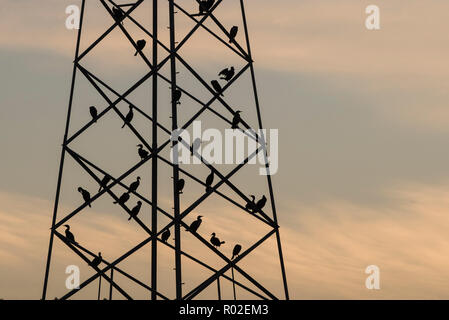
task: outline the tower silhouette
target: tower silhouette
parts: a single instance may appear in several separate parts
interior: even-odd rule
[[[98,279],[98,299],[101,298],[102,278],[109,287],[109,300],[116,290],[122,298],[133,299],[134,291],[123,284],[125,280],[148,292],[151,299],[192,299],[200,297],[213,283],[217,283],[218,299],[222,299],[225,282],[232,287],[232,298],[237,299],[236,290],[259,299],[283,299],[245,270],[252,264],[244,262],[269,239],[274,240],[275,251],[268,259],[278,255],[280,266],[278,287],[285,299],[289,298],[266,141],[262,121],[244,4],[244,0],[227,1],[226,5],[239,9],[238,26],[223,24],[217,13],[224,0],[201,0],[177,1],[139,0],[134,3],[120,3],[116,0],[101,0],[93,4],[104,10],[110,20],[110,27],[82,50],[81,46],[86,18],[86,0],[81,0],[80,18],[65,130],[62,148],[43,289],[42,299],[46,299],[51,272],[52,255],[56,238],[60,240],[62,247],[88,265],[93,275],[81,281],[79,288],[68,289],[57,299],[69,299]],[[87,240],[86,231],[79,235],[70,224],[79,216],[90,217],[92,208],[101,200],[113,202],[115,210],[126,216],[127,223],[145,234],[144,240],[114,259],[93,249],[93,244]],[[210,162],[200,152],[201,145],[172,134],[182,129],[189,130],[193,123],[207,113],[229,129],[239,132],[254,143],[255,148],[227,174],[222,167]],[[119,32],[129,43],[129,56],[144,62],[145,74],[122,94],[93,71],[98,61],[88,67],[84,62],[93,51],[111,36],[113,32]],[[115,131],[130,133],[135,140],[131,144],[138,161],[117,175],[105,167],[116,159],[109,157],[100,164],[77,151],[76,142],[114,114],[123,125],[115,126]],[[226,61],[207,79],[183,57],[182,50],[200,30],[243,64],[240,69],[232,67]],[[61,193],[64,187],[65,163],[68,158],[90,177],[95,189],[77,186],[64,192],[77,195],[83,202],[61,218],[59,214]],[[90,116],[79,128],[72,132],[70,126],[73,121],[74,101],[79,92],[76,84],[78,75],[82,75],[107,106],[103,109],[84,106],[84,110],[90,110]],[[249,166],[252,160],[261,155],[264,160],[267,193],[257,203],[253,194],[230,179]],[[237,82],[247,75],[250,91],[244,91],[254,104],[255,126],[251,126],[248,112],[242,114],[226,100],[232,87],[239,89]],[[148,244],[150,248],[150,258],[147,264],[151,279],[142,279],[131,274],[122,264]],[[186,149],[206,173],[169,159],[163,154],[168,151],[176,156],[182,149]],[[150,100],[146,95],[144,101],[151,106],[151,114],[146,113],[144,104],[135,102],[131,96],[145,83],[150,84]],[[207,210],[214,211],[216,199],[224,200],[226,206],[218,208],[220,221],[213,224],[214,216],[201,217],[197,212],[208,202]],[[167,270],[165,278],[174,276],[174,289],[168,293],[160,288],[160,269]],[[251,222],[236,229],[233,235],[222,225],[223,221],[240,221],[240,215]],[[174,267],[160,261],[160,247],[174,252]],[[183,37],[176,32],[178,16],[185,18],[191,24]],[[205,274],[197,273],[187,285],[185,280],[193,267],[183,268],[186,261],[202,268]],[[134,16],[147,16],[150,12],[152,28],[148,28]],[[136,177],[138,171],[150,166],[150,179]],[[211,255],[220,262],[215,265],[208,258],[196,256],[199,246],[205,255]],[[170,199],[160,196],[169,181],[171,188]],[[139,128],[138,117],[141,124],[151,125],[151,135]],[[168,26],[160,27],[165,21],[161,18],[161,12],[168,13]],[[186,99],[195,106],[193,115],[189,115]],[[144,35],[143,39],[131,36],[130,28]],[[263,235],[255,239],[259,224],[265,228]],[[166,94],[163,85],[168,85],[170,100],[162,102]],[[114,149],[122,148],[118,140],[111,138]],[[240,238],[246,231],[248,239],[242,246]],[[149,194],[140,191],[148,180]],[[249,187],[256,178],[244,177]],[[114,56],[114,64],[120,64],[121,56]],[[129,107],[127,113],[120,109],[120,103]],[[148,4],[152,11],[138,11]],[[163,166],[170,169],[170,175],[163,174]],[[191,243],[195,243],[195,254],[191,253]],[[97,145],[91,150],[103,153]],[[133,179],[131,184],[125,183],[125,179]],[[218,228],[222,235],[216,234],[214,228]],[[147,206],[151,215],[145,216]],[[168,202],[172,209],[164,209]],[[223,254],[225,245],[229,254]],[[168,32],[165,40],[162,31]],[[168,70],[170,75],[164,75],[164,70]],[[182,201],[184,196],[192,201]],[[150,223],[144,223],[147,216]],[[81,142],[89,144],[89,139]],[[198,192],[193,185],[199,186]],[[183,242],[188,235],[189,241]]]

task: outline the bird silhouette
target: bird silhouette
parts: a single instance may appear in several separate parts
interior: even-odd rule
[[[233,26],[230,31],[229,38],[229,43],[231,43],[235,41],[235,37],[237,36],[238,32],[238,26]]]
[[[66,226],[65,234],[66,238],[71,242],[75,244],[78,244],[75,240],[74,234],[70,231],[70,226],[68,225],[64,225],[65,228]]]
[[[177,88],[174,92],[173,97],[173,102],[177,103],[175,104],[180,104],[180,100],[182,96],[182,91],[178,89]]]
[[[235,68],[233,67],[229,68],[227,68],[222,70],[219,74],[221,80],[225,80],[229,82],[234,76],[235,74]]]
[[[130,124],[133,119],[134,116],[133,107],[132,105],[129,105],[129,111],[125,118],[125,120],[123,126],[121,127],[122,129],[128,124]]]
[[[92,120],[94,120],[94,122],[97,122],[98,112],[95,106],[91,106],[89,109],[90,115],[92,116]]]
[[[109,182],[110,182],[112,178],[107,174],[106,174],[103,179],[102,179],[100,183],[100,187],[98,191],[99,192],[105,187],[106,187]]]
[[[129,222],[132,218],[136,218],[141,208],[142,204],[142,202],[141,201],[137,201],[137,205],[133,208],[131,210],[131,214],[128,220]]]
[[[90,193],[86,190],[81,187],[79,187],[77,191],[81,193],[84,200],[88,205],[90,208],[91,206],[90,202],[91,198]]]
[[[255,206],[255,210],[253,211],[257,212],[260,212],[264,207],[266,205],[267,199],[264,194],[263,197],[257,202]]]
[[[238,244],[236,244],[233,250],[233,255],[231,259],[231,260],[235,260],[233,259],[238,256],[242,248],[242,246]]]
[[[249,202],[248,201],[245,207],[246,209],[252,212],[255,210],[256,205],[255,201],[255,197],[254,195],[250,195],[251,199]]]
[[[122,194],[118,200],[119,201],[112,202],[115,204],[120,203],[118,204],[124,205],[130,198],[130,194],[127,192],[126,192]]]
[[[220,241],[220,240],[216,235],[215,233],[212,233],[212,237],[211,237],[210,241],[213,246],[217,248],[218,247],[219,247],[223,244],[225,244],[225,241]]]
[[[113,15],[113,19],[114,17],[115,21],[119,22],[123,19],[124,15],[122,10],[119,8],[113,7],[112,9]],[[123,25],[123,22],[122,23]]]
[[[191,146],[190,147],[191,156],[193,156],[195,152],[199,152],[198,151],[201,146],[202,141],[201,140],[200,138],[196,138],[193,142]]]
[[[90,266],[95,267],[93,268],[97,268],[100,264],[102,261],[102,256],[100,251],[97,256],[90,262]]]
[[[162,234],[161,237],[162,242],[166,243],[169,238],[171,234],[170,229],[165,230]]]
[[[209,11],[212,7],[215,1],[216,0],[201,0],[199,4],[199,10],[200,14],[204,14],[204,13]]]
[[[221,86],[217,80],[213,80],[212,82],[211,80],[211,84],[215,91],[222,96],[223,96],[222,92],[223,90]]]
[[[238,126],[241,121],[241,115],[240,117],[241,110],[240,112],[239,110],[235,112],[232,122],[232,127],[230,128],[234,129],[238,129],[240,127]]]
[[[206,192],[212,191],[211,190],[211,186],[214,180],[214,171],[211,171],[211,172],[206,179],[205,183],[206,185]]]
[[[130,184],[129,188],[129,192],[135,192],[137,189],[139,187],[141,178],[138,176],[136,180],[135,182],[134,180],[134,182]]]
[[[142,144],[138,144],[140,145],[137,145],[138,149],[138,153],[141,159],[142,160],[146,159],[149,155],[149,152],[143,149],[143,145]]]
[[[188,229],[186,230],[191,232],[193,233],[196,233],[202,222],[202,217],[204,216],[198,216],[196,220],[192,222]]]
[[[134,55],[134,56],[138,56],[136,55],[143,50],[146,45],[146,41],[142,39],[143,40],[139,40],[136,42],[136,46],[137,50],[135,54]]]
[[[179,179],[177,182],[176,187],[176,191],[180,194],[184,193],[182,191],[185,185],[185,180],[183,179]]]

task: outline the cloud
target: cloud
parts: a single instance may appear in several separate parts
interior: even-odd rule
[[[366,99],[378,101],[375,109],[387,119],[403,125],[441,131],[447,131],[448,110],[445,106],[449,68],[446,59],[449,49],[449,42],[444,40],[447,35],[441,30],[447,30],[447,20],[444,15],[449,9],[449,4],[442,1],[431,1],[423,8],[418,0],[408,1],[406,7],[399,0],[380,4],[382,29],[378,31],[367,31],[364,26],[366,15],[363,9],[371,3],[367,1],[358,2],[343,0],[337,3],[308,1],[284,1],[282,5],[269,1],[248,2],[246,6],[254,55],[259,68],[299,74],[307,74],[334,79],[336,89],[356,91]],[[10,50],[54,52],[72,60],[76,35],[76,31],[70,31],[65,28],[65,7],[74,3],[70,1],[48,1],[37,6],[33,2],[8,1],[4,10],[18,12],[22,15],[11,15],[0,21],[0,27],[5,30],[15,30],[0,39],[0,46]],[[92,57],[86,57],[86,61],[106,70],[139,70],[143,65],[136,66],[135,60],[128,56],[131,48],[119,29],[111,33],[111,38],[92,52]],[[189,62],[206,66],[207,70],[229,58],[229,50],[225,50],[214,40],[209,42],[209,36],[206,32],[194,37],[194,45],[187,45],[182,51]],[[105,30],[112,22],[103,9],[88,4],[83,45],[83,49]],[[236,0],[234,5],[226,3],[217,9],[217,14],[227,25],[236,24],[241,26],[239,6]],[[180,35],[186,34],[192,25],[180,12],[177,28]],[[126,26],[134,37],[146,37],[127,21]],[[137,9],[134,15],[137,19],[147,17],[141,13],[146,9]],[[220,30],[209,22],[208,26],[220,34]],[[161,36],[167,38],[167,31],[161,30]],[[119,55],[120,65],[116,63]]]
[[[449,186],[437,187],[417,185],[397,187],[390,192],[398,199],[398,205],[393,208],[374,209],[338,200],[312,205],[295,204],[296,212],[281,212],[281,234],[291,295],[293,299],[435,299],[447,298],[449,294],[447,287],[443,285],[449,280],[449,259],[443,254],[449,245],[449,238],[446,231],[449,226],[448,210]],[[1,193],[2,233],[0,241],[2,264],[1,268],[2,282],[8,283],[7,279],[16,279],[15,287],[2,287],[1,295],[6,298],[38,299],[43,268],[36,268],[30,273],[29,266],[43,266],[48,237],[49,203],[41,200]],[[130,226],[121,219],[98,213],[87,213],[90,222],[76,225],[77,237],[84,242],[107,251],[107,257],[122,253],[143,239],[142,234],[128,233]],[[201,233],[206,236],[212,229],[223,239],[229,240],[221,250],[227,254],[232,247],[233,237],[232,230],[241,229],[238,240],[247,248],[257,233],[263,234],[263,228],[252,222],[251,228],[241,228],[249,222],[243,217],[237,219],[224,215],[221,206],[207,207],[202,210],[209,212],[209,217],[202,227]],[[242,267],[282,298],[282,289],[276,247],[268,244],[263,246],[241,262]],[[381,274],[381,291],[368,291],[364,285],[367,276],[364,272],[366,267],[373,264],[379,266]],[[56,270],[73,260],[65,250],[54,255],[53,271],[62,282],[65,274]],[[183,249],[199,257],[205,253],[194,239],[186,239],[183,243]],[[142,255],[131,264],[122,267],[138,274],[148,262]],[[206,273],[187,263],[184,272],[186,278],[190,272],[198,273],[190,282],[204,280]],[[25,235],[22,231],[26,222],[34,224]],[[163,253],[161,260],[169,264],[171,254]],[[221,217],[211,218],[216,212],[221,212]],[[238,280],[245,282],[237,272]],[[212,257],[210,264],[217,263]],[[239,291],[240,298],[246,296]]]
[[[314,206],[299,207],[297,220],[292,224],[299,226],[298,230],[283,228],[283,235],[287,256],[287,263],[291,286],[296,298],[303,299],[323,298],[328,299],[442,299],[448,296],[447,288],[443,284],[448,281],[449,275],[446,270],[449,266],[449,259],[442,253],[446,251],[449,244],[449,238],[446,231],[449,223],[447,206],[449,190],[447,186],[436,187],[422,186],[404,186],[390,190],[400,204],[392,208],[374,209],[336,200]],[[365,279],[368,275],[363,272],[368,265],[379,265],[381,276],[381,291],[370,291],[365,288]]]

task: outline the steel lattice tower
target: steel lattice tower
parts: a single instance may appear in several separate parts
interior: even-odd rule
[[[174,0],[168,0],[170,44],[166,46],[159,37],[158,5],[162,0],[140,0],[130,4],[119,4],[112,0],[100,0],[99,2],[111,17],[112,26],[82,52],[80,46],[83,30],[86,0],[81,0],[81,10],[66,123],[59,170],[43,289],[42,299],[46,299],[54,241],[55,237],[95,270],[95,274],[80,284],[80,288],[72,290],[58,299],[68,299],[97,279],[104,279],[110,286],[110,298],[114,289],[128,299],[132,299],[131,295],[114,281],[114,273],[125,277],[148,291],[153,299],[169,299],[158,288],[158,244],[171,248],[175,255],[175,299],[193,299],[215,281],[218,285],[218,296],[220,300],[220,278],[232,281],[235,296],[235,285],[261,299],[280,299],[239,266],[239,262],[260,246],[267,239],[275,237],[280,264],[285,299],[289,299],[284,263],[269,164],[266,165],[269,195],[268,203],[271,207],[272,216],[262,210],[258,211],[244,207],[251,200],[229,179],[261,152],[268,163],[265,137],[255,132],[263,128],[244,4],[244,0],[239,0],[246,50],[236,41],[228,41],[231,36],[229,27],[225,27],[213,13],[225,0],[209,1],[210,8],[201,13],[190,13]],[[177,189],[181,174],[204,187],[203,177],[197,177],[162,156],[160,152],[166,148],[177,148],[179,143],[190,148],[183,140],[169,139],[172,132],[181,128],[186,129],[205,111],[211,112],[230,125],[236,110],[229,105],[217,90],[212,88],[178,52],[200,28],[204,30],[244,61],[244,66],[222,89],[222,94],[244,74],[249,73],[256,108],[258,128],[250,128],[243,116],[239,125],[253,133],[252,137],[257,143],[257,150],[231,171],[224,175],[195,151],[194,156],[215,175],[215,184],[183,211],[180,205],[180,194]],[[119,186],[151,207],[151,228],[147,227],[136,215],[135,222],[147,233],[147,238],[132,249],[113,261],[102,258],[103,267],[90,264],[97,255],[88,249],[88,244],[73,242],[59,229],[106,193],[121,206],[120,210],[132,216],[131,210],[119,201],[120,195],[111,190]],[[74,150],[71,143],[107,114],[114,113],[124,122],[126,117],[116,106],[121,102],[132,104],[128,99],[129,95],[147,80],[152,81],[151,96],[151,115],[144,112],[143,107],[134,105],[134,110],[146,118],[151,127],[151,143],[130,123],[126,124],[142,145],[149,151],[148,155],[120,176],[114,176]],[[189,227],[183,219],[213,194],[219,196],[235,207],[269,227],[270,231],[250,246],[246,248],[234,259],[227,257],[198,232],[191,233],[204,247],[223,261],[226,265],[220,269],[213,268],[206,262],[196,258],[181,248],[181,232]],[[115,29],[120,29],[148,67],[147,74],[121,95],[109,85],[82,65],[83,58]],[[101,187],[99,192],[62,219],[58,215],[65,160],[70,157]],[[80,72],[105,101],[108,107],[73,134],[69,135],[76,78]],[[151,260],[149,264],[151,271],[151,282],[138,279],[117,266],[146,244],[151,244]],[[173,189],[173,215],[161,208],[158,201],[158,166],[161,162],[172,167]],[[183,292],[182,267],[182,257],[192,260],[214,274],[188,292]],[[135,191],[130,190],[123,180],[145,164],[151,164],[151,200]],[[182,65],[210,94],[210,101],[204,102],[177,84],[177,65]],[[158,85],[161,81],[171,86],[171,130],[158,121],[158,110],[161,106],[158,95]],[[178,113],[182,112],[175,97],[179,92],[198,103],[201,107],[191,119],[180,126],[178,122]],[[152,40],[152,58],[148,59],[131,36],[123,22],[136,26]],[[131,15],[145,1],[152,4],[152,31],[148,30]],[[195,26],[181,39],[177,41],[175,30],[175,16],[182,13],[192,21]],[[161,241],[160,236],[172,227],[175,245]],[[228,186],[240,199],[239,203],[218,190],[224,185]],[[234,270],[260,291],[259,292],[234,279]],[[221,36],[203,24],[210,19],[222,32]],[[168,217],[171,222],[158,230],[158,219],[160,215]],[[210,107],[215,102],[220,103],[229,112],[225,115]],[[170,67],[170,77],[166,77],[158,71],[167,63]],[[161,130],[167,134],[167,139],[163,144],[157,142]],[[104,88],[116,96],[116,100],[110,99]],[[102,178],[109,175],[110,181],[103,185]],[[232,278],[225,274],[232,269]],[[201,7],[200,0],[190,0],[198,2]]]

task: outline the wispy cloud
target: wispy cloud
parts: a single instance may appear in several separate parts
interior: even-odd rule
[[[297,212],[281,212],[281,230],[291,295],[296,299],[322,298],[327,299],[423,299],[446,298],[449,293],[445,284],[449,279],[446,271],[449,266],[449,259],[443,254],[449,245],[449,238],[446,231],[449,224],[448,211],[449,187],[403,186],[392,190],[399,203],[395,208],[379,210],[337,200],[310,206],[296,204]],[[9,287],[0,293],[6,298],[37,298],[44,260],[46,244],[48,240],[49,203],[39,200],[2,194],[1,201],[9,205],[2,207],[2,257],[1,274],[3,283],[9,278],[17,279],[16,288]],[[108,257],[120,254],[126,250],[134,243],[142,240],[142,234],[129,233],[130,225],[121,219],[98,213],[89,213],[89,223],[76,224],[77,237],[86,243],[108,251]],[[252,275],[281,296],[282,289],[276,247],[268,244],[241,262]],[[246,247],[263,228],[241,228],[246,219],[228,219],[224,214],[222,218],[206,220],[200,232],[206,237],[212,229],[224,239],[231,240],[221,249],[227,252],[232,248],[232,230],[240,227],[239,240]],[[370,291],[365,288],[365,267],[373,264],[379,266],[381,271],[381,291]],[[74,261],[65,249],[54,256],[54,270]],[[183,245],[184,250],[194,249],[194,254],[201,255],[205,253],[197,241],[189,239]],[[140,256],[130,268],[139,274],[146,269],[146,258]],[[201,270],[189,264],[184,271],[186,275]],[[25,235],[22,231],[24,224],[32,222],[33,226]],[[58,281],[63,281],[64,273],[56,270]],[[285,216],[294,216],[289,223],[282,223]],[[168,263],[170,255],[168,251],[162,260]],[[254,262],[265,267],[255,269]],[[210,207],[211,214],[220,208]],[[201,280],[205,276],[198,276],[195,281]],[[35,266],[32,273],[29,266]]]

